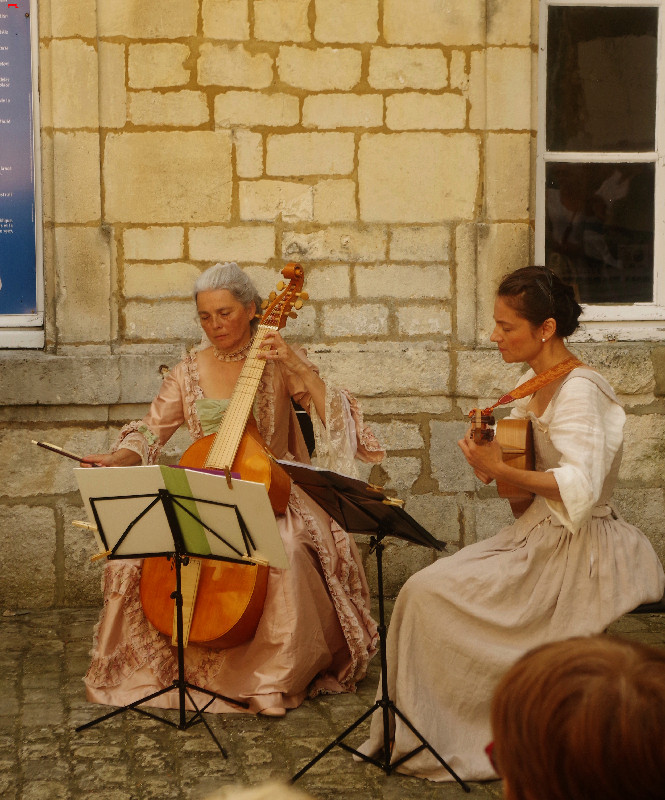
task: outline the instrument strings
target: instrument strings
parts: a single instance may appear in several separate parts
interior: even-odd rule
[[[263,346],[265,334],[277,329],[264,325],[259,325],[252,346],[239,376],[221,426],[206,458],[206,466],[221,468],[229,467],[233,462],[242,438],[256,393],[266,364],[265,359],[258,358],[257,354]]]

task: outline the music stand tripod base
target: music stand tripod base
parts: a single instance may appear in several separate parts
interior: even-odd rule
[[[381,697],[339,736],[321,751],[290,779],[291,784],[295,782],[332,749],[339,747],[390,774],[414,756],[426,749],[449,773],[465,792],[470,792],[470,788],[455,772],[406,717],[389,697],[387,676],[386,629],[383,596],[382,558],[383,545],[380,537],[371,537],[372,547],[376,552],[379,608],[379,623],[378,628],[381,668]],[[346,744],[343,740],[373,714],[381,710],[383,721],[383,749],[379,757],[369,756]],[[390,713],[398,717],[421,743],[417,747],[393,762],[391,756]]]
[[[185,694],[194,708],[189,713],[193,715],[188,719],[183,719],[183,709],[178,723],[140,707],[141,704],[148,702],[170,691],[178,691],[180,687],[178,680],[174,680],[172,685],[157,691],[134,702],[118,708],[76,728],[76,732],[83,731],[117,715],[121,714],[127,711],[133,711],[180,730],[186,730],[199,723],[203,724],[224,758],[228,758],[228,754],[213,732],[203,714],[214,700],[218,699],[241,708],[248,709],[248,704],[204,689],[193,684],[185,683],[184,688]],[[211,695],[211,699],[202,708],[198,707],[189,690],[195,691]],[[185,717],[188,711],[184,710]]]

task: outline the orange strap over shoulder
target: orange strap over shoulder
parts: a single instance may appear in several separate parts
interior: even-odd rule
[[[565,375],[576,368],[583,365],[581,361],[575,357],[570,357],[513,389],[510,393],[503,396],[491,406],[483,410],[482,414],[489,415],[498,406],[506,404],[525,397],[533,393],[554,380]]]

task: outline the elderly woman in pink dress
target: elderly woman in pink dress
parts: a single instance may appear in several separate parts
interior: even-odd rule
[[[195,685],[247,703],[251,712],[280,717],[316,693],[353,691],[374,652],[376,628],[370,616],[368,587],[354,540],[302,491],[292,484],[287,510],[276,519],[289,562],[289,569],[270,569],[265,605],[256,633],[248,642],[220,651],[190,644],[185,651],[186,679]],[[167,375],[146,417],[124,427],[110,454],[92,454],[85,460],[109,467],[153,464],[170,436],[185,422],[193,439],[216,432],[252,343],[260,297],[250,280],[234,262],[209,268],[198,277],[193,290],[198,316],[205,335],[201,346],[187,354]],[[347,391],[326,385],[302,348],[290,347],[277,332],[267,334],[261,353],[266,362],[254,405],[254,415],[262,438],[276,458],[309,462],[308,452],[292,405],[292,399],[311,415],[319,465],[354,475],[354,458],[371,463],[382,461],[384,452],[364,421],[358,403]],[[85,678],[88,700],[111,705],[126,705],[170,685],[177,676],[176,653],[168,638],[157,631],[144,616],[139,595],[140,560],[115,560],[107,562],[103,581],[104,605],[94,639],[91,666]],[[163,693],[154,703],[177,708],[177,692]],[[218,699],[207,710],[225,712],[239,709]]]

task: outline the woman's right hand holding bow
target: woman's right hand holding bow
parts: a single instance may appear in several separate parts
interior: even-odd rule
[[[111,467],[126,466],[136,466],[142,463],[141,458],[137,453],[132,450],[125,448],[120,448],[113,453],[95,454],[86,455],[80,463],[80,467],[89,468],[95,466]]]

